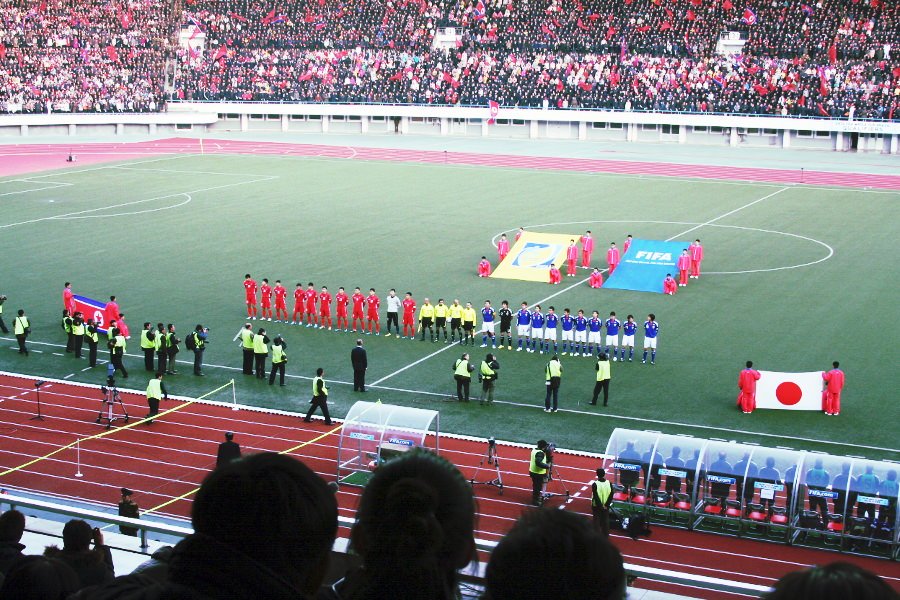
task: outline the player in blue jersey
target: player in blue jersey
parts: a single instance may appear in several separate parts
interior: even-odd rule
[[[495,312],[491,305],[490,301],[486,300],[482,309],[482,343],[481,347],[487,347],[487,341],[490,337],[492,347],[496,348],[496,341],[494,332],[495,320],[494,321]]]
[[[659,326],[655,319],[655,315],[651,312],[644,324],[645,336],[643,358],[642,363],[646,363],[648,351],[651,351],[651,365],[655,365],[655,359]]]
[[[543,333],[545,318],[541,310],[541,306],[536,304],[533,311],[531,314],[531,347],[529,351],[533,353],[539,346],[540,353],[543,354]]]
[[[522,351],[524,342],[527,350],[530,337],[531,327],[531,314],[527,306],[527,302],[522,302],[520,310],[516,313],[517,321],[517,333],[518,345],[517,352]]]
[[[606,348],[605,348],[607,356],[611,356],[612,361],[616,362],[619,344],[618,337],[619,330],[621,326],[621,322],[616,318],[616,313],[612,311],[605,323],[606,331]],[[610,354],[610,347],[614,348]]]
[[[634,319],[633,315],[629,314],[626,321],[623,325],[623,335],[620,356],[620,360],[625,361],[625,351],[627,347],[629,351],[628,361],[633,361],[635,342],[635,336],[637,325]]]
[[[579,309],[575,321],[575,340],[574,349],[572,353],[573,356],[586,356],[587,328],[588,320],[585,318],[583,310]]]
[[[593,356],[595,343],[598,353],[600,351],[602,340],[602,335],[601,331],[603,322],[599,317],[599,311],[593,311],[592,316],[588,321],[588,352],[587,356]]]
[[[544,345],[548,352],[550,351],[551,343],[552,341],[553,353],[556,354],[558,350],[557,337],[557,327],[559,319],[554,307],[550,305],[545,319],[544,340]]]
[[[565,356],[570,349],[574,354],[574,328],[575,318],[570,313],[570,309],[565,307],[564,313],[560,320],[562,328],[562,355]]]

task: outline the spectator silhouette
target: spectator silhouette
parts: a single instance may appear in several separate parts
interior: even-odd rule
[[[22,551],[26,548],[20,541],[25,531],[25,518],[24,514],[17,510],[11,509],[0,515],[0,575],[6,575],[13,564],[24,556]]]
[[[81,588],[106,582],[114,578],[114,569],[111,551],[108,546],[104,545],[102,532],[96,528],[92,530],[89,524],[79,519],[73,519],[66,523],[63,529],[63,548],[59,550],[58,546],[48,546],[45,550],[44,555],[50,558],[58,559],[67,564],[78,576]],[[93,541],[94,547],[90,547]]]
[[[82,586],[77,573],[67,563],[60,559],[34,555],[24,557],[12,566],[6,576],[0,589],[0,598],[20,600],[66,600],[72,594],[78,591]]]
[[[773,591],[762,597],[766,600],[844,600],[850,598],[854,600],[899,600],[900,596],[894,589],[878,576],[855,565],[843,562],[835,562],[826,565],[789,573],[775,583]]]

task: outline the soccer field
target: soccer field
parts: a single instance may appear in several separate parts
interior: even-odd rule
[[[192,377],[187,364],[166,381],[171,393],[195,397],[236,377],[238,403],[305,412],[316,367],[325,367],[333,415],[340,417],[359,399],[439,409],[444,431],[530,443],[541,437],[568,448],[602,452],[613,428],[624,427],[896,460],[898,405],[890,371],[899,363],[894,334],[898,269],[893,261],[899,194],[895,192],[473,166],[318,158],[227,155],[183,155],[140,159],[31,177],[0,178],[0,247],[4,261],[4,317],[10,329],[16,309],[25,307],[32,321],[31,357],[17,355],[11,334],[0,357],[0,369],[99,384],[105,382],[105,365],[91,370],[57,346],[65,343],[60,321],[62,283],[71,280],[75,293],[103,300],[116,293],[131,330],[126,388],[144,389],[147,380],[139,354],[139,331],[143,321],[175,323],[181,336],[199,322],[212,328],[204,379]],[[257,279],[281,280],[291,293],[296,283],[376,289],[383,300],[389,287],[422,298],[470,301],[477,309],[486,300],[547,305],[644,319],[652,311],[661,325],[656,365],[613,363],[610,408],[587,407],[594,381],[594,361],[564,356],[559,414],[543,413],[545,355],[501,351],[495,407],[448,401],[455,392],[451,366],[465,349],[479,365],[486,349],[367,336],[369,394],[352,394],[349,354],[354,335],[266,322],[269,334],[281,333],[289,344],[288,386],[282,389],[240,374],[241,352],[232,338],[245,321],[242,280],[247,271]],[[475,277],[475,265],[482,254],[497,262],[492,239],[521,225],[529,230],[577,235],[591,228],[598,245],[594,263],[603,260],[609,240],[621,245],[627,234],[649,239],[702,240],[705,249],[704,276],[673,296],[588,288],[582,279],[564,278],[562,286]],[[847,374],[841,417],[771,410],[742,416],[734,407],[737,375],[747,359],[760,369],[791,372],[827,369],[837,359]]]

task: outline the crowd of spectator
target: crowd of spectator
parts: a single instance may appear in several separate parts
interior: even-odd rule
[[[256,0],[185,0],[177,16],[163,0],[125,0],[120,4],[93,0],[71,3],[17,0],[4,4],[0,26],[0,112],[99,111],[150,111],[162,109],[166,57],[178,63],[175,86],[166,99],[280,102],[349,102],[484,105],[492,101],[508,107],[532,107],[705,112],[897,119],[900,106],[900,3],[881,0],[397,0],[307,0],[279,3]],[[748,40],[741,55],[718,55],[716,44],[724,31],[739,31]],[[461,36],[454,46],[433,47],[439,27],[453,26]],[[191,41],[199,35],[203,45],[174,43],[178,32]]]

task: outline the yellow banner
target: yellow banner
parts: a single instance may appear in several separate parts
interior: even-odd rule
[[[549,283],[549,270],[552,263],[558,268],[562,269],[565,262],[567,248],[573,239],[577,242],[579,237],[568,234],[561,234],[524,232],[511,248],[510,252],[491,274],[491,278],[500,278]]]

